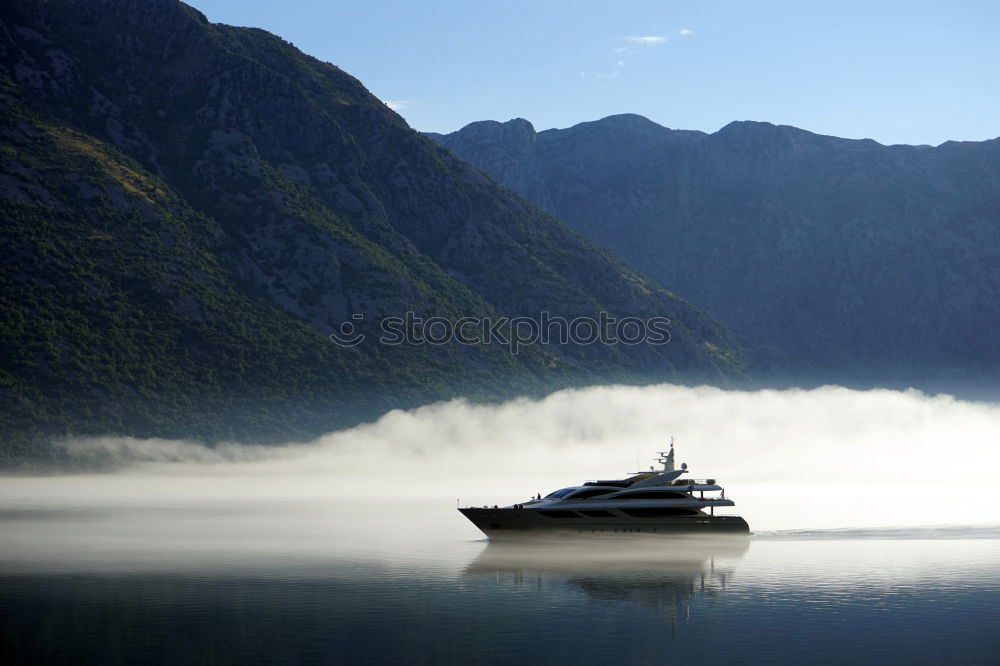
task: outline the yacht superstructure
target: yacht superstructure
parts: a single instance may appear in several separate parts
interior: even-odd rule
[[[688,472],[686,462],[675,470],[673,439],[669,451],[659,453],[658,461],[664,469],[634,473],[623,480],[597,480],[557,490],[547,495],[504,507],[465,507],[458,510],[492,539],[555,533],[584,535],[619,534],[733,533],[749,534],[749,526],[741,516],[716,514],[716,508],[736,506],[715,479],[680,478]]]

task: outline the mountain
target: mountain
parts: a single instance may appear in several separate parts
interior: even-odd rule
[[[702,381],[731,384],[744,381],[748,367],[746,351],[728,329],[417,133],[353,77],[262,30],[210,24],[200,12],[175,0],[7,0],[0,16],[0,198],[3,202],[0,274],[0,438],[3,457],[14,465],[60,454],[42,442],[65,436],[109,434],[266,442],[305,438],[400,407],[456,396],[493,399],[593,382]],[[549,318],[600,320],[601,313],[634,327],[656,318],[669,318],[668,333],[641,344],[591,344],[582,327],[568,344],[504,344],[515,331],[530,339],[533,321]],[[464,322],[465,344],[446,339],[451,325]],[[514,317],[528,318],[506,328],[493,328]],[[412,340],[399,345],[404,327]]]
[[[668,129],[638,115],[619,115],[565,129],[536,132],[526,119],[475,122],[452,134],[428,136],[579,232],[616,251],[640,271],[703,307],[753,346],[770,348],[802,362],[787,379],[801,383],[836,382],[859,386],[909,386],[995,398],[1000,384],[1000,339],[995,332],[1000,312],[1000,139],[981,142],[948,142],[936,147],[879,144],[871,140],[848,140],[762,122],[734,122],[712,134]]]

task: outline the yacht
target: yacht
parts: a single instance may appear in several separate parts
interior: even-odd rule
[[[624,534],[671,534],[686,533],[709,534],[749,534],[749,526],[742,517],[716,513],[716,509],[735,506],[715,479],[696,479],[685,477],[688,471],[686,462],[675,470],[673,440],[668,452],[659,452],[657,460],[664,468],[634,473],[624,479],[586,481],[581,485],[568,487],[509,506],[460,507],[459,511],[492,540],[552,534],[590,536]]]

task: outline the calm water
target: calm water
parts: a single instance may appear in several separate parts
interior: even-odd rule
[[[123,507],[9,506],[0,513],[0,662],[7,664],[341,664],[382,663],[531,664],[787,663],[1000,664],[1000,532],[970,529],[759,534],[747,540],[708,542],[642,541],[637,543],[591,542],[514,547],[483,542],[452,507],[389,503],[365,510],[358,506],[262,502],[189,506],[180,503]]]

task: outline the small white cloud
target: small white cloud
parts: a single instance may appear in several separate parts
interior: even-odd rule
[[[409,100],[405,100],[391,101],[387,100],[383,102],[394,111],[399,111],[407,107],[413,103]]]
[[[630,36],[625,39],[631,43],[647,46],[658,45],[666,42],[668,38],[661,36]]]
[[[678,34],[682,36],[689,36],[695,34],[695,31],[688,29],[682,29],[678,31]]]

